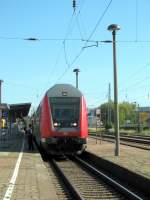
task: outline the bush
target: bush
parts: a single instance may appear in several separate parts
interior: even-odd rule
[[[106,123],[105,128],[107,130],[112,128],[112,123],[108,123],[110,124]]]

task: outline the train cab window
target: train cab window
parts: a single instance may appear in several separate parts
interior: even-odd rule
[[[62,127],[67,128],[74,127],[78,127],[79,123],[79,118],[80,102],[80,98],[62,97],[64,98],[60,97],[61,98],[57,97],[59,98],[50,98],[50,103],[52,114],[52,116],[54,127]]]

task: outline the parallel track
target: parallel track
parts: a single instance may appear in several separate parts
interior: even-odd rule
[[[134,147],[139,148],[146,150],[150,150],[150,139],[149,137],[147,138],[144,137],[144,139],[141,137],[138,138],[137,136],[135,137],[125,136],[121,136],[120,139],[120,144],[121,144]],[[104,134],[100,135],[101,134],[91,133],[93,134],[89,134],[91,138],[93,138],[106,141],[111,142],[115,142],[115,136],[113,135]]]
[[[55,169],[63,179],[66,186],[68,188],[72,195],[73,199],[78,200],[82,200],[87,199],[85,200],[106,199],[112,199],[110,200],[117,199],[131,199],[142,200],[142,198],[133,193],[103,173],[99,171],[83,160],[79,158],[74,158],[72,159],[67,159],[65,160],[57,161],[53,159],[52,162],[54,166]]]

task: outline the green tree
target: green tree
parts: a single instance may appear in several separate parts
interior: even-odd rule
[[[101,120],[103,123],[105,127],[111,128],[112,126],[112,124],[114,120],[113,121],[114,117],[114,108],[113,108],[114,106],[112,101],[109,103],[105,103],[100,106],[101,112]],[[109,120],[110,118],[110,122]]]
[[[135,123],[136,119],[136,115],[135,108],[136,107],[134,103],[124,102],[123,102],[119,104],[119,117],[120,125],[126,125],[127,123],[131,123],[131,124]]]
[[[136,122],[136,114],[135,109],[136,107],[134,103],[124,102],[123,102],[119,104],[119,123],[120,125],[124,125],[128,122],[130,122],[132,124]],[[109,123],[111,124],[114,124],[114,105],[112,101],[109,104],[108,102],[106,103],[100,105],[102,106],[98,107],[101,109],[101,119],[105,127],[109,126]],[[109,122],[108,121],[109,117],[107,116],[110,115],[110,122]],[[108,107],[110,110],[110,112],[108,112]]]

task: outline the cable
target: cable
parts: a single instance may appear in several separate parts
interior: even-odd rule
[[[74,62],[73,60],[71,64],[69,64],[67,56],[66,45],[66,40],[65,38],[63,42],[64,50],[65,62],[69,70],[70,66],[71,68],[72,63],[74,63]],[[83,39],[80,26],[79,24],[78,17],[80,13],[82,8],[83,8],[83,2],[82,5],[80,9],[77,14],[75,12],[75,11],[74,9],[74,13],[72,13],[77,15],[76,16],[75,20],[76,18],[77,25],[81,38],[80,40],[83,41]],[[65,74],[66,73],[67,73],[68,70],[65,70],[65,73],[64,71],[63,74],[58,78],[56,82],[61,79],[59,78],[61,77],[62,78]],[[80,51],[79,54],[75,57],[75,61],[79,56],[80,53],[81,55]]]
[[[127,78],[126,77],[126,81],[131,79],[131,77],[133,81],[134,80],[133,77],[137,74],[138,74],[146,68],[150,66],[150,63],[148,63],[138,69],[137,71],[132,74]],[[126,89],[123,88],[118,91],[120,92],[124,92],[124,90],[126,90],[128,88],[129,89],[131,87],[137,86],[138,83],[140,82],[140,83],[146,80],[145,78],[144,80],[140,81],[142,80],[138,80],[135,84],[134,82],[133,84],[128,86],[128,87],[126,87]]]
[[[60,79],[63,79],[61,78],[65,75],[69,68],[66,68],[62,75],[56,80],[56,84]]]
[[[133,76],[134,76],[140,72],[144,70],[142,69],[144,69],[150,66],[150,63],[148,63],[146,64],[138,69],[138,70],[131,75],[130,74],[129,78],[126,79],[128,79],[132,78],[133,80]]]
[[[77,27],[79,31],[80,35],[80,36],[83,40],[83,35],[81,29],[81,27],[79,21],[79,17],[84,4],[84,0],[82,0],[82,3],[80,9],[76,15],[76,16],[75,20],[76,18]]]
[[[18,40],[33,41],[65,41],[63,40],[68,41],[79,41],[93,42],[97,42],[101,43],[106,41],[93,40],[91,41],[88,37],[88,39],[82,37],[80,38],[64,38],[66,39],[62,38],[37,38],[31,37],[27,38],[15,37],[8,37],[0,36],[0,40]],[[138,41],[134,40],[123,40],[119,41],[116,41],[116,43],[150,43],[150,40],[136,40]],[[81,30],[80,31],[81,33]]]
[[[80,35],[80,36],[83,40],[83,35],[81,29],[78,17],[77,15],[76,19],[77,25]]]
[[[71,40],[73,39],[68,39],[67,37],[69,36],[71,29],[71,25],[73,20],[74,14],[75,16],[75,11],[74,11],[71,17],[71,19],[69,23],[68,28],[65,35],[64,39],[62,40],[63,42],[62,43],[64,48],[63,49],[64,49],[65,61],[68,68],[66,69],[65,70],[61,76],[56,80],[56,82],[62,78],[66,73],[70,67],[70,65],[67,58],[66,45],[65,47],[66,41]],[[62,47],[61,46],[59,53],[59,57],[58,55],[54,66],[52,70],[53,73],[54,71],[54,70],[56,67],[58,63],[58,60],[60,56],[61,50],[62,52]],[[77,40],[80,41],[78,40],[82,41],[82,39],[81,39],[76,38],[72,40]]]
[[[110,0],[110,1],[102,14],[98,20],[93,30],[89,36],[88,40],[90,40],[93,35],[95,32],[98,26],[104,17],[108,10],[113,0]]]
[[[70,67],[67,56],[66,50],[65,41],[63,43],[64,50],[65,60],[66,64],[68,67],[69,69]]]
[[[102,14],[98,20],[93,30],[90,35],[89,34],[88,40],[85,41],[85,45],[84,45],[85,47],[87,43],[93,35],[97,28],[100,23],[105,15],[112,2],[112,0],[110,0],[110,1]],[[81,50],[79,52],[72,61],[69,68],[71,67],[80,56],[82,53],[84,49],[85,48],[81,48]],[[62,77],[66,74],[64,73],[63,72],[63,76],[60,77]],[[61,78],[57,79],[60,80],[60,79]]]
[[[64,44],[66,40],[71,40],[67,38],[69,34],[71,27],[71,26],[75,12],[73,12],[70,20],[65,34],[65,37],[62,39],[60,40],[62,41],[61,46],[57,55],[55,63],[50,73],[51,74],[55,73],[54,72],[55,69],[56,71],[56,65],[57,67],[58,63],[61,53],[63,49],[63,46],[65,49]],[[47,80],[46,85],[49,83],[49,78],[48,81]],[[76,40],[82,40],[80,39],[73,39]],[[67,60],[67,57],[66,58]]]
[[[64,39],[65,38],[36,38],[32,37],[31,39],[31,37],[27,38],[15,37],[8,37],[0,36],[0,40],[19,40],[34,41],[45,41],[43,40],[47,41],[45,40],[50,41],[64,41]],[[68,41],[80,41],[83,39],[79,38],[66,38],[65,40]]]
[[[65,70],[56,81],[56,83],[66,74],[71,67],[72,65],[81,54],[83,50],[82,47],[80,51],[76,56],[71,63],[72,64],[69,64],[67,56],[66,47],[66,42],[65,44],[66,40],[67,39],[64,39],[63,44],[64,48],[64,52],[65,60],[67,66],[67,70],[66,68]],[[74,14],[76,14],[76,18],[76,20],[78,16],[81,11],[81,10],[83,7],[83,2],[82,5],[80,9],[77,14],[75,13],[77,12],[72,13]],[[67,33],[66,37],[68,35]],[[83,39],[80,40],[83,41]],[[80,30],[79,31],[80,33]]]

